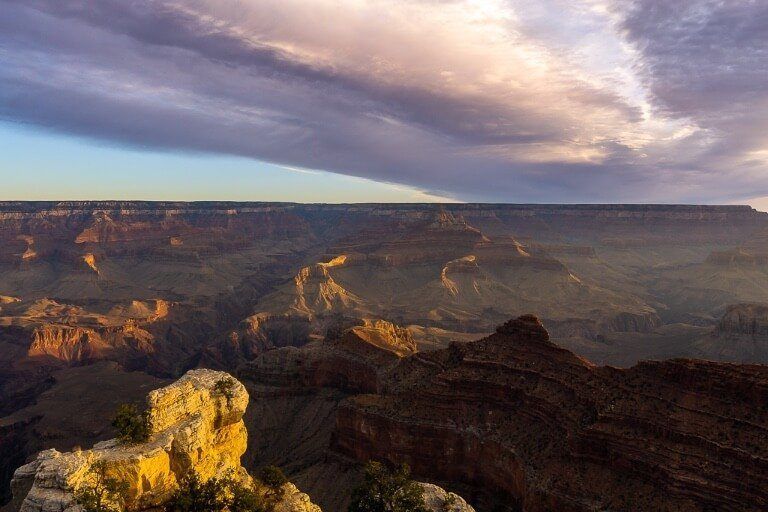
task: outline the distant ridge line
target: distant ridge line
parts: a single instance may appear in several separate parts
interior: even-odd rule
[[[453,214],[468,217],[488,217],[549,220],[602,219],[617,222],[664,222],[671,221],[738,224],[768,221],[768,213],[756,210],[748,205],[636,204],[586,204],[458,203],[323,203],[204,201],[153,201],[122,200],[118,201],[0,201],[0,221],[32,219],[39,217],[87,217],[104,214],[118,218],[147,216],[149,220],[172,216],[227,216],[289,213],[308,218],[320,215],[369,215],[373,217],[392,216],[423,217],[431,215],[435,210],[444,210]]]
[[[366,207],[370,208],[395,207],[404,209],[443,208],[450,210],[477,209],[535,209],[624,210],[638,211],[649,210],[712,210],[759,211],[748,205],[702,204],[630,203],[384,203],[363,202],[359,203],[314,203],[258,201],[171,201],[139,200],[73,200],[51,201],[0,201],[0,211],[24,211],[29,208],[39,211],[45,209],[73,208],[88,209],[123,209],[127,207],[150,206],[154,209],[164,209],[184,207],[191,209],[202,209],[218,207],[240,208],[255,207],[304,207],[309,208]]]

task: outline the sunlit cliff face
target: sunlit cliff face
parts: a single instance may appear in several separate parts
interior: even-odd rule
[[[81,2],[50,0],[0,0],[0,116],[6,119],[142,147],[242,155],[290,166],[313,168],[408,185],[445,196],[471,200],[630,201],[732,201],[768,195],[766,121],[768,62],[768,4],[761,2],[690,0],[667,2],[651,0],[411,0],[162,0]]]

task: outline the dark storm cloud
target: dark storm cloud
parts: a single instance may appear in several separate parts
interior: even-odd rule
[[[677,2],[654,0],[643,0],[629,4],[627,17],[623,24],[629,40],[637,44],[644,57],[640,65],[660,108],[676,116],[690,116],[716,123],[724,113],[737,114],[752,107],[768,95],[768,3],[761,0],[748,0]]]
[[[640,60],[632,63],[649,92],[659,121],[651,123],[641,115],[641,104],[608,72],[582,65],[571,46],[579,37],[579,25],[569,24],[568,42],[533,40],[515,18],[511,3],[488,1],[485,11],[463,2],[370,3],[358,0],[313,2],[254,0],[247,2],[195,0],[157,1],[0,0],[0,116],[6,120],[133,146],[167,150],[231,154],[415,186],[428,191],[473,200],[546,201],[718,200],[736,198],[757,190],[763,141],[752,133],[731,141],[722,134],[729,122],[763,126],[765,41],[758,28],[765,9],[701,3],[698,11],[651,2],[620,4],[622,34],[637,47]],[[757,151],[734,171],[727,173],[708,162],[716,152],[719,166]],[[729,45],[707,61],[708,49],[722,36]],[[688,121],[694,126],[684,135],[669,136],[677,125]]]
[[[473,143],[539,142],[560,136],[559,127],[553,127],[549,119],[532,118],[527,110],[511,105],[500,106],[497,98],[486,97],[481,94],[464,94],[459,97],[411,84],[385,84],[366,74],[354,76],[334,69],[295,61],[286,53],[257,41],[244,39],[230,24],[205,20],[163,2],[126,2],[122,0],[102,0],[98,3],[49,0],[9,0],[54,16],[81,21],[97,28],[126,36],[141,44],[185,50],[195,56],[235,68],[244,68],[256,75],[277,80],[306,83],[316,87],[329,88],[340,94],[360,96],[360,102],[373,113],[388,114],[421,125],[430,130]],[[612,93],[591,88],[582,83],[572,82],[567,93],[583,102],[619,110],[632,119],[637,120],[637,110],[623,103]]]

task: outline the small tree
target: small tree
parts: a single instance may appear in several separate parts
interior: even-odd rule
[[[392,471],[380,462],[370,461],[365,466],[365,475],[363,483],[353,490],[351,503],[347,512],[428,512],[423,497],[423,488],[410,478],[410,469],[406,463]]]
[[[103,461],[97,461],[89,470],[89,474],[93,475],[93,483],[82,486],[75,493],[75,500],[82,508],[84,512],[120,512],[124,511],[129,487],[128,483],[107,476],[107,464]]]
[[[198,474],[193,471],[183,477],[179,483],[179,487],[173,494],[165,507],[166,512],[218,512],[226,510],[228,502],[226,491],[226,486],[223,480],[212,478],[204,482],[200,478]]]
[[[229,406],[235,395],[235,380],[229,377],[218,380],[214,386],[214,391],[219,394],[224,396],[226,399]]]
[[[149,439],[150,434],[149,419],[146,411],[140,412],[136,406],[132,404],[123,404],[119,406],[112,424],[116,429],[118,433],[118,439],[125,444],[135,444],[145,442]]]
[[[228,492],[228,512],[268,512],[272,509],[267,505],[265,498],[256,494],[252,488],[242,484],[239,480],[229,477],[226,481],[226,485]]]
[[[196,473],[192,472],[181,479],[179,486],[165,506],[165,512],[269,512],[273,510],[274,502],[268,503],[266,497],[260,495],[251,487],[246,485],[231,472],[224,479],[212,478],[204,482],[200,478]]]
[[[272,498],[275,500],[282,498],[284,491],[283,487],[288,481],[288,479],[280,468],[272,465],[261,468],[258,478],[264,485],[268,487],[268,497]]]

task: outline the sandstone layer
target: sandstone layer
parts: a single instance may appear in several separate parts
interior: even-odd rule
[[[387,372],[397,364],[402,357],[416,352],[416,346],[408,330],[383,320],[364,320],[344,330],[343,322],[332,327],[324,339],[300,347],[285,347],[267,352],[260,357],[240,367],[239,375],[264,385],[279,386],[285,388],[310,388],[331,387],[347,392],[375,392],[379,390]]]

